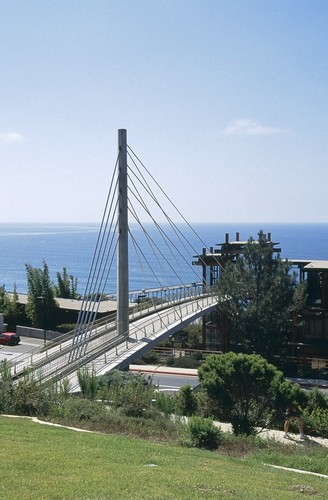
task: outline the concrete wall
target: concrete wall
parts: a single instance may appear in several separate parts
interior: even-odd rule
[[[17,335],[33,338],[44,339],[44,329],[39,329],[30,327],[22,326],[17,325],[16,330]],[[52,331],[50,330],[46,330],[46,340],[52,340],[59,337],[63,335],[61,332]]]

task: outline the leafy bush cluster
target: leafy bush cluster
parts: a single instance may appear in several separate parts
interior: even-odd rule
[[[196,391],[187,384],[172,396],[158,392],[150,377],[128,372],[112,371],[98,379],[93,372],[83,368],[77,373],[82,396],[71,396],[69,380],[64,380],[54,386],[43,385],[35,374],[27,372],[23,378],[14,384],[11,379],[9,364],[5,361],[0,363],[0,413],[35,415],[65,423],[103,432],[115,432],[159,440],[164,440],[207,449],[215,449],[222,443],[222,432],[213,424],[213,420],[230,422],[236,435],[254,435],[259,427],[276,426],[282,428],[285,410],[290,402],[296,402],[302,411],[306,432],[328,437],[328,398],[316,388],[308,393],[283,378],[282,373],[259,356],[229,353],[221,356],[210,356],[199,372],[202,388]]]
[[[187,439],[186,443],[194,447],[207,449],[212,450],[217,449],[222,442],[223,436],[222,430],[214,425],[213,421],[208,418],[203,418],[199,416],[194,416],[189,419],[187,427]]]
[[[305,425],[309,432],[319,435],[324,438],[328,438],[328,409],[320,408],[316,408],[310,413],[306,408],[303,413],[303,417]]]
[[[179,357],[172,357],[168,358],[166,362],[167,366],[172,366],[181,368],[196,369],[200,366],[201,362],[197,357],[193,356],[183,356]]]

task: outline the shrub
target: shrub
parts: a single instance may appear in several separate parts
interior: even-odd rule
[[[174,366],[175,364],[175,358],[173,357],[168,357],[166,361],[166,365],[169,366]]]
[[[152,351],[148,351],[142,358],[142,362],[146,364],[155,365],[159,364],[160,360],[160,358],[159,354]]]
[[[155,396],[156,387],[152,383],[152,377],[146,377],[140,374],[132,374],[116,370],[111,373],[101,378],[99,382],[100,387],[99,396],[104,400],[110,401],[113,408],[120,408],[121,412],[125,413],[126,415],[138,417],[142,416],[152,405],[153,400]]]
[[[307,409],[304,410],[302,414],[304,422],[305,427],[308,432],[313,433],[319,435],[324,438],[328,438],[328,409],[316,407],[311,412]]]
[[[74,329],[75,331],[76,323],[64,323],[62,324],[56,325],[56,331],[61,332],[59,333],[64,333],[73,332]]]
[[[78,382],[80,386],[82,396],[89,399],[94,400],[96,396],[98,387],[98,377],[96,376],[94,370],[90,373],[88,369],[84,367],[78,370],[77,373]]]
[[[168,366],[173,366],[183,368],[196,369],[200,366],[200,361],[196,359],[195,358],[195,357],[182,356],[180,357],[171,357],[167,359],[166,364]]]
[[[33,416],[40,415],[45,416],[49,414],[51,406],[54,400],[55,394],[54,388],[50,386],[48,387],[40,382],[41,381],[35,379],[33,373],[26,373],[24,377],[19,380],[17,384],[13,386],[11,397],[11,412],[15,414]]]
[[[85,421],[96,422],[106,421],[109,413],[103,403],[101,403],[82,398],[71,397],[67,399],[53,404],[51,410],[51,414],[53,417],[75,422]]]
[[[95,431],[108,432],[149,439],[156,439],[156,441],[165,441],[178,442],[179,431],[180,429],[179,424],[164,416],[154,407],[141,417],[128,417],[119,409],[108,408],[108,406],[101,402],[77,397],[69,397],[71,398],[53,404],[51,413],[51,417],[56,421],[65,424]]]
[[[307,401],[307,405],[306,403],[307,408],[310,412],[317,408],[328,409],[328,398],[318,387],[314,387],[308,394]]]
[[[156,408],[167,416],[173,414],[175,409],[175,396],[161,392],[157,392],[155,396],[155,404]]]
[[[197,404],[197,415],[206,418],[212,418],[219,413],[215,400],[208,395],[206,391],[202,390],[198,390],[194,392]]]
[[[287,398],[290,387],[284,383],[283,374],[274,366],[258,355],[240,355],[230,352],[219,356],[211,355],[199,369],[199,376],[202,386],[217,405],[217,416],[222,420],[230,421],[236,434],[244,433],[248,435],[254,433],[256,427],[265,425],[273,410],[278,408]]]
[[[222,442],[223,434],[220,428],[216,427],[211,419],[199,417],[200,416],[194,416],[189,419],[187,426],[188,440],[191,446],[199,448],[203,448],[211,450],[217,449],[218,445]]]
[[[176,397],[176,407],[177,413],[186,416],[191,416],[196,412],[197,408],[197,400],[195,395],[190,385],[184,385],[179,391]]]
[[[11,375],[10,365],[6,359],[0,362],[0,413],[4,413],[6,412],[10,413],[12,400],[13,386]]]

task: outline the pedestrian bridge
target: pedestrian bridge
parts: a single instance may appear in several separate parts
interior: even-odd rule
[[[129,317],[129,330],[124,336],[118,334],[116,314],[94,323],[87,341],[78,344],[81,351],[76,359],[72,361],[71,356],[73,339],[72,335],[66,335],[49,345],[40,352],[36,350],[13,359],[11,363],[11,373],[14,380],[21,377],[29,370],[33,370],[37,374],[37,378],[43,382],[56,382],[67,378],[70,382],[72,391],[79,390],[77,379],[77,371],[84,366],[98,376],[114,369],[124,369],[141,357],[148,351],[190,323],[214,310],[217,306],[217,297],[208,293],[185,299],[178,299],[173,303],[164,303],[140,310],[133,308]]]
[[[151,349],[188,324],[216,309],[218,299],[207,287],[206,266],[201,257],[202,275],[193,267],[191,257],[199,252],[180,228],[191,229],[191,237],[202,243],[204,256],[206,250],[203,242],[163,191],[142,162],[127,144],[126,130],[120,129],[118,137],[118,155],[92,260],[89,274],[79,313],[75,330],[52,346],[48,345],[40,352],[35,352],[14,359],[11,365],[12,376],[17,379],[31,368],[42,382],[54,382],[66,378],[70,379],[73,390],[77,387],[76,373],[82,367],[91,368],[95,374],[100,375],[115,368],[124,369]],[[111,274],[116,275],[116,312],[100,322],[96,320]],[[139,286],[145,286],[146,290],[141,290],[131,299],[129,275],[130,247],[134,256],[134,269],[139,275]],[[47,301],[50,294],[45,290],[42,295],[44,312],[44,328],[46,331]],[[156,235],[151,232],[143,220],[151,222],[156,231]],[[210,288],[214,283],[215,269],[211,269]],[[183,227],[173,221],[177,215],[184,223]],[[169,286],[173,279],[177,285]],[[41,295],[38,288],[34,295]]]

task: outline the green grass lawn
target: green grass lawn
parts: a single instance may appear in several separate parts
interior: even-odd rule
[[[7,499],[164,499],[232,498],[249,499],[277,499],[281,500],[303,498],[308,495],[315,498],[328,498],[328,479],[268,468],[263,462],[270,460],[267,449],[245,458],[191,448],[178,447],[115,435],[86,433],[38,424],[24,418],[11,418],[0,416],[1,438],[0,442],[1,460],[0,499]]]

